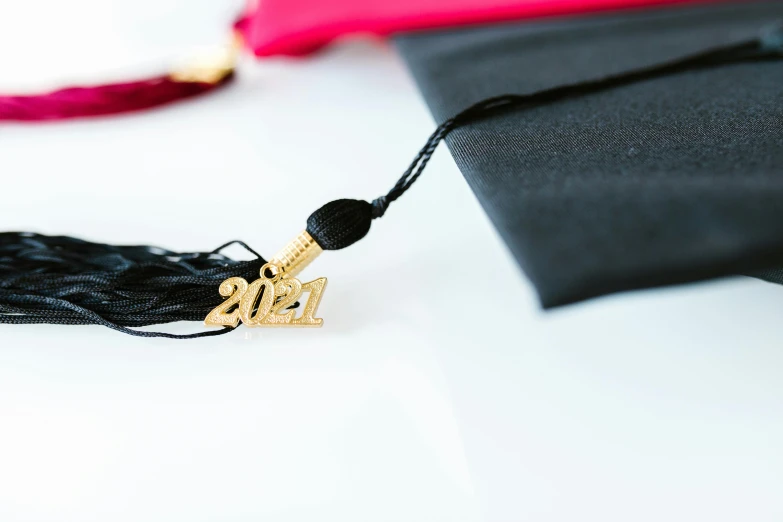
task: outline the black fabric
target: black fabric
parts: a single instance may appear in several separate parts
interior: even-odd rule
[[[783,267],[783,62],[758,62],[683,73],[574,99],[503,114],[453,130],[446,141],[465,177],[520,264],[535,285],[545,308],[613,292]],[[749,39],[783,17],[782,2],[745,2],[499,25],[398,37],[397,43],[439,123],[481,99],[511,93],[524,94],[565,84],[592,80]]]

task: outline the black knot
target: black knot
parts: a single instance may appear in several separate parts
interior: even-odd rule
[[[388,197],[384,196],[380,196],[380,197],[372,201],[372,218],[375,219],[382,217],[385,213],[389,205]]]
[[[363,200],[341,199],[326,204],[311,214],[307,221],[307,231],[323,250],[338,250],[349,246],[363,238],[370,230],[373,208],[371,204]]]

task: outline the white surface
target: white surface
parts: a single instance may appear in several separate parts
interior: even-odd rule
[[[440,151],[420,182],[376,224],[368,238],[346,251],[325,254],[305,275],[330,277],[321,310],[323,330],[245,330],[223,337],[191,341],[137,339],[97,327],[0,326],[0,521],[9,522],[408,521],[778,521],[783,519],[783,403],[782,288],[746,278],[607,298],[549,313],[539,311],[532,289],[520,274],[445,150]],[[300,230],[312,209],[337,197],[374,198],[392,184],[433,127],[431,119],[398,57],[378,44],[361,43],[338,47],[305,62],[272,61],[244,68],[238,84],[215,95],[154,113],[80,123],[0,127],[1,228],[68,234],[116,243],[151,243],[182,250],[211,248],[238,237],[269,255]],[[56,83],[68,69],[80,77],[117,51],[119,71],[180,53],[180,46],[214,42],[236,6],[175,1],[95,2],[66,4],[0,3],[0,57],[10,86]],[[244,188],[241,202],[221,198],[221,185]],[[167,326],[178,333],[199,330],[198,323]]]

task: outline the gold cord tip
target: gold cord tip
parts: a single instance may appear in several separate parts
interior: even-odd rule
[[[170,72],[169,77],[172,81],[183,83],[199,83],[218,84],[234,71],[243,43],[241,35],[236,31],[232,36],[231,43],[217,50],[196,57],[177,69]]]

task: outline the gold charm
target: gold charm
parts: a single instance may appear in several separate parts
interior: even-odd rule
[[[218,292],[227,299],[208,314],[204,321],[206,326],[237,326],[240,321],[247,327],[321,327],[324,319],[315,317],[322,295],[327,283],[327,278],[320,278],[303,284],[294,276],[321,253],[321,249],[307,232],[303,232],[266,264],[260,269],[260,278],[249,284],[246,280],[240,277],[229,278],[220,285]],[[308,293],[300,316],[296,318],[296,310],[288,308],[299,300],[304,292]]]

